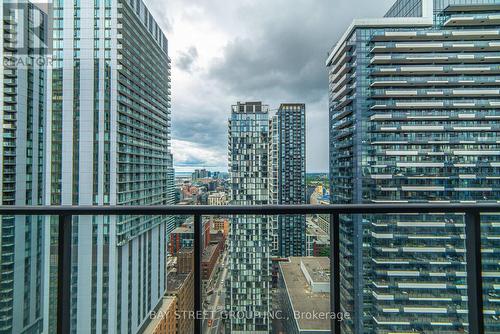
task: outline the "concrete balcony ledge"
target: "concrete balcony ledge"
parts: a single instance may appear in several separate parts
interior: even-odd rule
[[[400,66],[377,68],[371,71],[371,76],[377,77],[400,76],[429,75],[439,75],[443,76],[448,75],[458,75],[481,74],[496,74],[500,73],[500,67],[496,65],[484,65],[480,66],[476,65],[470,65],[466,66],[460,65],[430,66],[417,66]]]
[[[468,55],[460,54],[445,54],[441,55],[376,55],[371,58],[370,63],[376,65],[402,65],[409,64],[407,65],[416,64],[446,64],[479,63],[496,63],[500,62],[500,55],[484,55],[466,54]]]
[[[372,39],[373,42],[382,41],[434,41],[465,40],[500,39],[500,30],[494,29],[488,29],[486,30],[457,30],[435,31],[389,31],[379,34],[374,35]]]
[[[338,100],[338,99],[342,98],[350,93],[357,86],[354,84],[350,85],[347,85],[342,87],[333,97],[334,100]]]
[[[431,97],[435,98],[464,97],[493,97],[500,96],[500,89],[446,89],[442,90],[426,89],[421,89],[417,90],[375,90],[371,96],[373,98],[402,98],[409,97],[407,98],[418,97],[426,98]]]
[[[484,77],[475,77],[474,79],[470,79],[464,80],[460,77],[452,77],[440,79],[431,79],[424,77],[417,77],[409,78],[406,80],[387,80],[393,78],[385,78],[379,77],[370,84],[370,87],[398,87],[421,86],[441,87],[452,86],[462,86],[466,85],[471,86],[496,86],[500,85],[500,80],[493,77],[482,76]]]
[[[473,41],[465,42],[458,41],[456,42],[423,42],[419,43],[413,42],[388,43],[384,45],[376,45],[371,49],[371,53],[377,54],[378,53],[407,52],[443,52],[448,51],[452,52],[465,51],[499,51],[498,42]]]
[[[341,89],[346,85],[353,79],[354,75],[350,73],[346,73],[348,74],[345,74],[341,77],[334,81],[336,82],[334,86],[333,84],[331,91],[334,93],[338,92]]]
[[[489,26],[487,25],[494,26],[500,24],[500,15],[493,14],[491,15],[487,15],[481,14],[483,15],[452,15],[449,19],[445,21],[443,25],[444,27],[463,26]]]

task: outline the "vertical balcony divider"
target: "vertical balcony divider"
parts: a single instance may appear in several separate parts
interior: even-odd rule
[[[202,216],[199,214],[195,214],[194,217],[194,272],[194,312],[195,316],[194,323],[194,334],[202,334],[202,325],[203,321],[202,314],[202,287],[201,272],[202,250]]]
[[[341,312],[340,307],[340,254],[339,244],[340,238],[340,217],[339,213],[332,213],[330,216],[330,266],[331,270],[330,281],[330,293],[331,311],[333,315],[331,323],[331,332],[334,334],[340,334],[340,328],[341,322],[338,316]]]
[[[481,225],[480,212],[476,210],[472,211],[466,211],[465,215],[466,249],[467,292],[468,300],[468,311],[469,333],[480,334],[484,334],[483,296],[482,279],[481,243]]]
[[[58,255],[57,284],[57,294],[58,298],[57,303],[57,333],[62,334],[71,333],[71,308],[70,310],[71,302],[71,264],[72,240],[71,236],[72,232],[72,215],[68,214],[59,214],[58,231]]]

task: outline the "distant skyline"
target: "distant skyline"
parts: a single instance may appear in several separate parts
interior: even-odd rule
[[[370,1],[366,0],[315,0],[295,0],[292,7],[289,1],[277,0],[271,2],[260,0],[245,0],[234,2],[219,0],[204,1],[194,0],[187,2],[179,0],[144,0],[168,36],[172,65],[172,146],[176,171],[191,171],[197,168],[227,171],[227,121],[231,105],[238,101],[261,101],[276,108],[280,102],[296,102],[307,103],[307,172],[324,172],[328,170],[328,83],[325,62],[327,53],[355,17],[381,17],[395,0]]]
[[[197,169],[205,169],[212,172],[225,172],[227,171],[227,167],[224,169],[221,168],[223,167],[209,166],[176,166],[175,173],[176,174],[183,174],[192,173]]]

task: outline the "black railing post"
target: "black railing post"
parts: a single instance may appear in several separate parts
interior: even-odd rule
[[[330,291],[331,311],[333,315],[331,323],[331,333],[336,334],[340,334],[340,326],[341,322],[340,311],[341,313],[340,304],[340,251],[339,247],[340,231],[340,217],[339,213],[334,213],[330,215],[330,265],[331,269],[330,282]]]
[[[202,329],[203,319],[201,311],[202,311],[202,290],[201,267],[203,242],[202,237],[202,216],[197,213],[194,217],[194,284],[194,311],[195,315],[194,326],[194,334],[202,334]]]
[[[481,238],[480,211],[468,211],[465,215],[466,247],[467,288],[468,302],[468,311],[469,333],[480,334],[484,334],[483,309],[482,269],[481,252]]]
[[[72,215],[59,215],[58,232],[58,259],[57,292],[57,334],[63,334],[70,333],[71,328],[70,324],[71,294],[71,249]]]

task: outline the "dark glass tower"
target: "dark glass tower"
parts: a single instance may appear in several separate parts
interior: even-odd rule
[[[31,2],[15,0],[4,2],[0,5],[0,15],[2,28],[0,32],[0,56],[2,63],[0,74],[0,84],[2,88],[0,103],[2,110],[0,118],[0,167],[1,171],[0,192],[0,205],[43,205],[43,177],[45,153],[46,81],[46,49],[48,25],[47,14]],[[44,248],[46,225],[42,216],[1,216],[0,224],[0,333],[40,333],[43,328],[43,316],[46,309],[43,298],[45,278],[43,265],[46,253]]]
[[[401,1],[394,5],[384,19],[355,21],[329,55],[327,65],[329,69],[331,198],[333,203],[493,203],[500,199],[500,150],[498,133],[500,129],[500,26],[499,21],[500,5],[498,1]],[[468,329],[463,215],[426,214],[428,215],[343,216],[341,227],[341,297],[343,310],[351,312],[353,319],[342,324],[345,333],[433,332],[446,333],[464,332]],[[489,331],[497,333],[500,329],[498,298],[500,278],[498,264],[499,216],[482,216],[483,232],[483,262],[485,323]]]
[[[305,104],[282,104],[276,114],[269,119],[269,107],[259,102],[248,102],[233,105],[229,121],[228,156],[231,187],[230,202],[234,205],[295,204],[304,204],[306,195],[305,186]],[[230,246],[230,273],[227,284],[226,310],[230,312],[241,312],[249,318],[233,318],[228,320],[227,325],[232,332],[241,333],[268,333],[272,325],[268,314],[272,309],[271,277],[272,273],[272,258],[278,256],[293,256],[305,254],[305,216],[277,217],[247,216],[233,218],[231,223]]]
[[[276,114],[272,117],[270,125],[271,136],[270,149],[271,166],[270,181],[270,204],[306,204],[306,194],[305,175],[306,171],[305,138],[305,104],[281,104]],[[280,216],[273,219],[276,225],[277,255],[281,257],[298,256],[305,256],[306,248],[306,222],[305,215],[295,215],[293,216]]]
[[[270,320],[268,316],[271,306],[271,247],[273,230],[269,219],[265,216],[240,216],[232,219],[229,241],[230,270],[227,281],[226,311],[244,315],[244,317],[230,317],[226,323],[229,331],[235,333],[268,333],[270,329]],[[228,125],[228,150],[229,170],[231,186],[230,201],[232,205],[259,205],[268,204],[269,140],[269,107],[259,102],[249,102],[233,105]]]

